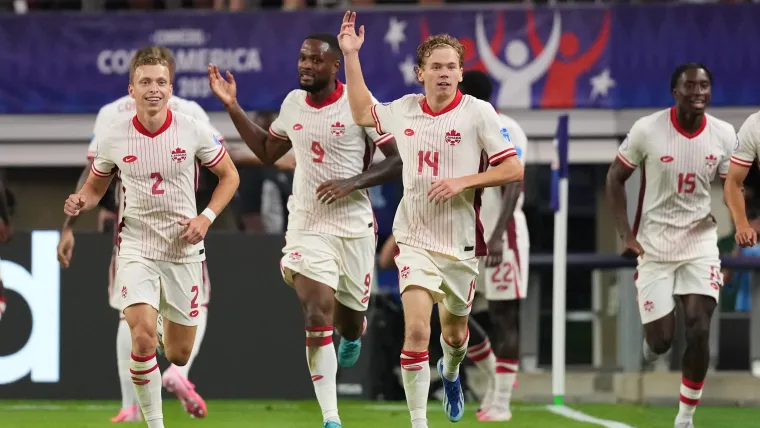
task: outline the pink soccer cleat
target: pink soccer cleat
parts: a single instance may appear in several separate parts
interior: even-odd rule
[[[0,318],[1,320],[4,313],[6,310],[6,301],[4,297],[0,297]]]
[[[175,366],[170,366],[163,375],[163,385],[168,391],[177,395],[187,413],[196,418],[204,418],[207,413],[207,407],[205,402],[199,394],[195,390],[195,386],[184,376],[179,372]]]
[[[138,422],[142,421],[142,415],[140,409],[135,405],[126,408],[122,408],[118,414],[111,419],[111,422],[117,423],[118,422]]]
[[[483,411],[477,413],[477,417],[479,421],[484,422],[499,422],[510,421],[512,417],[511,411],[497,406],[493,406]]]

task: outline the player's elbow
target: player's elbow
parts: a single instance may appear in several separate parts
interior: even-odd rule
[[[351,109],[352,117],[355,123],[360,126],[365,127],[374,127],[375,123],[371,111],[372,104],[370,102],[369,104],[362,102],[358,103],[351,104]]]

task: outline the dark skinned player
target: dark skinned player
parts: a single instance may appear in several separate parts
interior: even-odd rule
[[[638,259],[635,281],[638,294],[637,298],[645,335],[643,356],[646,363],[651,363],[671,348],[675,330],[675,305],[677,298],[683,305],[687,346],[683,358],[679,411],[675,421],[675,428],[693,427],[693,416],[700,399],[709,363],[709,327],[723,282],[720,267],[716,222],[711,213],[711,186],[716,174],[725,178],[737,138],[733,126],[704,112],[711,99],[712,73],[703,64],[689,63],[678,66],[673,73],[670,86],[675,102],[675,106],[639,119],[633,126],[609,169],[606,182],[606,195],[611,205],[618,232],[623,243],[623,256]],[[633,226],[628,223],[625,183],[636,168],[641,168],[642,179],[638,206]]]
[[[299,90],[294,90],[285,98],[278,117],[267,132],[256,125],[239,106],[236,99],[237,88],[233,75],[228,72],[225,80],[214,65],[209,66],[210,87],[223,103],[242,138],[255,155],[265,163],[271,164],[293,148],[298,166],[295,172],[293,194],[288,203],[289,217],[281,268],[284,280],[295,289],[304,314],[308,365],[322,413],[324,428],[342,427],[338,414],[336,384],[337,366],[351,367],[359,357],[362,333],[366,325],[365,312],[368,306],[376,250],[375,225],[367,188],[400,176],[402,165],[393,136],[389,134],[379,135],[374,128],[364,128],[355,124],[352,118],[345,86],[335,78],[341,66],[341,52],[335,34],[312,34],[305,39],[298,55]],[[376,145],[387,158],[370,169]],[[337,357],[332,342],[334,328],[342,335]]]
[[[12,237],[12,229],[10,220],[12,213],[11,194],[6,188],[4,180],[0,172],[0,243],[5,243]],[[0,321],[6,309],[6,302],[5,289],[2,280],[1,271],[0,274]]]

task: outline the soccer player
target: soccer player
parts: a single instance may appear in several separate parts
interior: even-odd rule
[[[755,161],[760,153],[760,112],[756,112],[748,117],[742,125],[738,133],[735,150],[731,159],[724,187],[725,198],[733,219],[736,231],[735,238],[738,245],[743,248],[754,247],[757,243],[757,233],[748,219],[745,201],[744,182],[751,168],[755,165]]]
[[[675,420],[675,428],[693,427],[693,416],[700,399],[709,361],[709,326],[723,282],[721,272],[715,219],[711,214],[711,186],[716,174],[725,177],[736,140],[733,126],[704,112],[711,99],[712,75],[704,64],[688,63],[677,67],[672,75],[670,86],[676,105],[644,117],[635,122],[608,171],[606,189],[623,247],[623,257],[638,258],[635,282],[638,293],[637,300],[644,329],[643,357],[647,363],[653,362],[671,347],[675,330],[675,299],[681,300],[684,311],[687,345],[683,358],[682,380],[679,411]],[[641,185],[634,225],[630,226],[627,215],[625,183],[635,169],[641,167]]]
[[[162,380],[156,360],[158,314],[162,314],[165,357],[178,367],[186,365],[192,353],[201,306],[205,252],[203,241],[208,228],[233,197],[239,182],[237,170],[209,124],[167,108],[172,92],[173,73],[170,63],[162,56],[144,55],[131,63],[129,93],[135,100],[135,116],[114,121],[98,138],[97,148],[89,176],[81,190],[67,199],[64,210],[67,215],[76,216],[95,207],[104,194],[117,170],[123,194],[118,232],[115,282],[119,301],[131,333],[131,360],[129,372],[141,409],[150,428],[163,428],[161,397]],[[195,194],[200,162],[220,178],[207,209],[197,216]]]
[[[464,406],[458,367],[466,354],[468,339],[467,323],[478,274],[478,257],[487,253],[479,216],[481,189],[523,180],[523,169],[495,110],[490,104],[458,91],[457,86],[462,79],[464,46],[448,34],[429,37],[417,49],[417,77],[426,93],[407,95],[390,103],[379,104],[374,101],[363,80],[358,53],[364,40],[364,27],[355,30],[356,13],[345,13],[339,38],[344,57],[350,106],[355,123],[364,126],[375,126],[379,134],[391,133],[396,137],[403,162],[404,194],[394,221],[394,236],[400,249],[395,261],[398,267],[405,318],[405,340],[400,359],[405,390],[413,428],[427,427],[426,411],[430,381],[429,355],[430,319],[434,303],[438,302],[442,332],[440,340],[445,356],[436,364],[444,385],[443,407],[450,421],[462,420]],[[486,162],[497,167],[485,172]]]
[[[164,373],[163,384],[167,389],[177,395],[186,411],[194,417],[203,418],[208,413],[205,402],[188,379],[191,366],[199,351],[205,334],[210,296],[210,282],[206,262],[203,260],[203,284],[199,300],[201,306],[195,343],[191,357],[187,364],[183,366],[171,365]],[[129,327],[125,319],[121,315],[117,333],[116,346],[122,398],[122,407],[119,413],[112,418],[112,422],[126,422],[142,420],[129,371],[131,346]],[[83,171],[75,191],[81,188],[88,177],[100,138],[113,123],[133,118],[135,114],[136,100],[130,95],[126,95],[101,108],[96,118],[93,134],[88,150],[88,165]],[[168,102],[173,113],[183,113],[209,125],[219,141],[224,142],[222,134],[210,125],[210,119],[204,110],[195,102],[172,96]],[[75,241],[72,229],[78,217],[67,217],[62,228],[60,241],[58,247],[58,259],[64,269],[70,265]],[[120,295],[113,281],[116,270],[115,263],[117,251],[118,228],[114,232],[114,248],[109,273],[109,303],[112,308],[121,311]],[[173,55],[166,47],[148,46],[138,50],[132,60],[132,65],[140,58],[146,56],[157,56],[168,60],[173,76],[175,65]],[[114,201],[108,200],[108,192],[100,204],[107,208],[113,201],[118,220],[123,200],[122,187],[115,182]],[[237,164],[262,164],[248,149],[235,151],[235,155],[230,155]]]
[[[336,378],[338,364],[343,367],[351,367],[359,357],[362,333],[366,325],[365,313],[368,307],[376,250],[376,227],[367,189],[400,174],[401,163],[392,134],[379,135],[372,126],[364,128],[353,123],[348,102],[347,87],[335,77],[341,65],[338,42],[335,35],[319,33],[307,36],[301,47],[298,60],[299,89],[291,91],[282,103],[279,116],[266,132],[249,119],[236,100],[237,87],[233,75],[227,71],[225,80],[215,65],[209,65],[210,86],[227,110],[239,133],[251,150],[265,163],[273,163],[292,148],[297,160],[292,196],[288,203],[289,215],[281,268],[284,281],[294,288],[303,310],[306,334],[306,356],[316,395],[322,411],[324,428],[341,427],[337,403]],[[370,168],[375,146],[382,150],[387,159]],[[335,328],[341,336],[337,357],[332,337]]]
[[[0,243],[6,243],[12,235],[12,229],[10,220],[12,212],[9,201],[9,194],[7,191],[3,177],[0,174]],[[5,311],[7,306],[4,286],[2,280],[2,273],[0,270],[0,320],[1,320]]]
[[[470,335],[468,356],[488,377],[478,416],[481,421],[507,421],[511,419],[510,402],[519,362],[519,327],[520,301],[527,295],[529,240],[527,224],[522,208],[524,198],[522,182],[514,182],[501,187],[490,187],[483,190],[481,215],[483,219],[484,236],[487,240],[488,256],[480,259],[477,291],[470,321]],[[463,72],[463,79],[459,86],[461,92],[487,102],[492,98],[492,83],[487,74],[476,70]],[[524,168],[527,138],[518,123],[506,115],[498,114]],[[488,331],[494,343],[493,351],[488,336],[481,334],[483,330],[472,323],[474,319],[480,326],[490,326]],[[485,294],[486,305],[478,304]]]

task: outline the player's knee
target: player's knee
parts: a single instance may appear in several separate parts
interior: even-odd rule
[[[165,352],[166,357],[168,361],[175,365],[179,366],[183,366],[187,364],[190,358],[192,350],[192,346],[182,345],[178,346],[166,347]]]
[[[710,322],[710,318],[706,313],[694,316],[685,316],[685,330],[687,342],[690,343],[702,342],[707,343],[709,339]]]
[[[445,329],[442,333],[444,341],[454,348],[458,348],[462,346],[468,338],[468,334],[466,329]]]
[[[139,355],[148,355],[155,352],[157,344],[157,337],[156,332],[145,329],[132,329],[132,338],[133,352],[135,352]]]
[[[416,321],[409,321],[406,323],[405,334],[405,348],[414,348],[427,349],[430,341],[430,323],[423,320]]]

